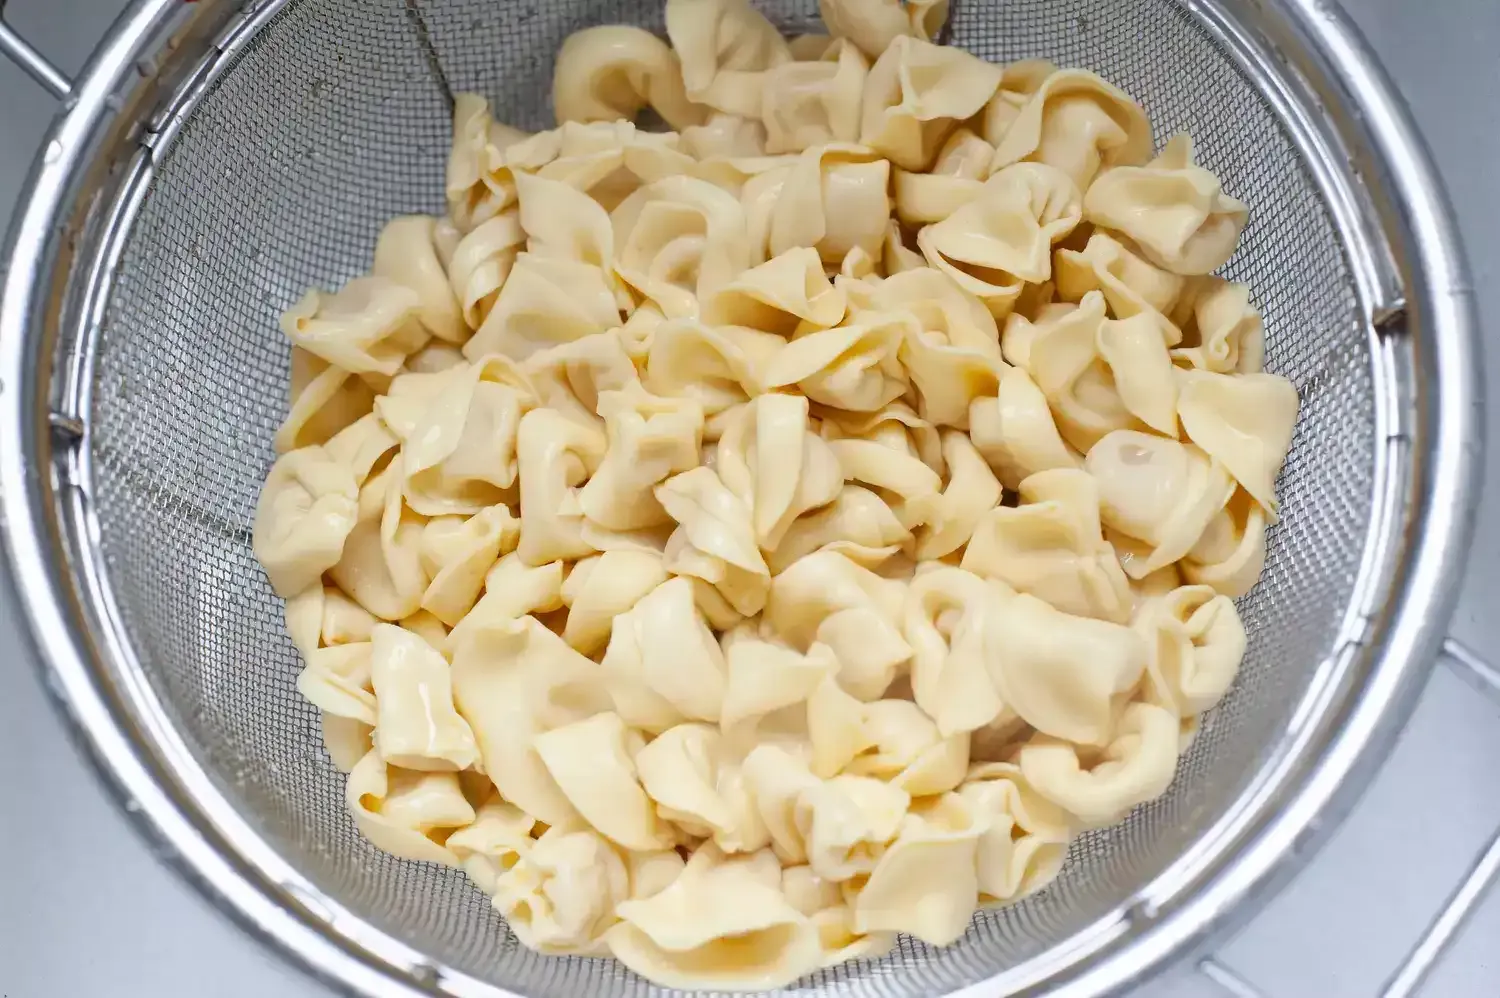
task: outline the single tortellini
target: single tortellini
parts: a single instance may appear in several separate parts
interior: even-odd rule
[[[435,246],[437,219],[423,215],[396,216],[386,223],[377,240],[371,272],[373,276],[390,280],[405,286],[417,294],[418,301],[416,317],[426,331],[444,342],[461,343],[468,337],[469,331]]]
[[[669,578],[660,556],[641,551],[617,550],[591,556],[574,563],[561,587],[561,596],[569,611],[563,637],[574,648],[586,655],[592,655],[607,646],[614,618],[627,612],[644,596]]]
[[[1212,276],[1199,278],[1178,300],[1177,312],[1182,314],[1183,341],[1181,346],[1171,352],[1173,361],[1177,364],[1221,374],[1250,374],[1262,372],[1264,362],[1264,326],[1261,314],[1250,302],[1250,288]]]
[[[1090,292],[1080,305],[1039,327],[1028,351],[1031,376],[1049,402],[1063,437],[1085,453],[1110,432],[1145,425],[1167,436],[1177,436],[1177,379],[1159,325],[1150,316],[1140,315],[1123,321],[1105,318],[1105,300],[1101,293]]]
[[[536,735],[584,719],[609,709],[609,699],[602,688],[600,666],[580,655],[530,615],[517,619],[492,620],[465,630],[451,651],[454,704],[473,730],[485,773],[504,799],[551,826],[578,827],[582,819],[535,749]]]
[[[900,522],[911,530],[927,522],[944,489],[942,472],[946,470],[939,431],[919,418],[892,406],[879,413],[863,427],[826,421],[823,427],[825,435],[831,435],[830,446],[843,469],[846,480],[864,483],[886,498]]]
[[[751,235],[753,258],[766,259],[799,247],[814,247],[824,262],[837,266],[852,250],[861,249],[873,258],[879,253],[892,207],[888,195],[890,163],[861,145],[830,143],[809,148],[788,165],[765,172],[746,185],[741,197]]]
[[[421,545],[427,519],[411,510],[404,498],[397,468],[393,465],[371,478],[359,491],[356,525],[349,532],[337,563],[326,570],[330,578],[366,611],[383,620],[399,621],[417,612],[430,581],[421,560]]]
[[[714,585],[740,615],[751,616],[763,607],[769,585],[769,570],[757,545],[751,505],[727,487],[714,469],[699,467],[673,477],[656,488],[655,495],[669,516],[679,524],[676,546],[668,540],[668,558],[690,556],[693,570],[669,564],[668,568],[678,574],[694,576]]]
[[[1014,902],[1045,887],[1060,872],[1074,833],[1072,818],[1064,810],[1035,791],[1015,763],[1000,762],[975,765],[970,769],[966,783],[958,792],[980,815],[988,817],[989,827],[978,842],[977,865],[981,901]]]
[[[999,143],[1046,80],[1059,71],[1056,65],[1044,59],[1027,59],[1005,65],[999,88],[980,115],[979,133],[992,148]]]
[[[1180,564],[1183,577],[1190,583],[1207,586],[1232,599],[1246,595],[1257,583],[1264,567],[1267,553],[1267,514],[1244,490],[1238,490],[1227,505],[1213,518]]]
[[[999,580],[1015,590],[1035,596],[1066,613],[1125,624],[1133,607],[1129,583],[1111,546],[1103,539],[1100,515],[1099,487],[1090,475],[1077,469],[1057,469],[1035,473],[1020,483],[1020,505],[994,508],[979,524],[963,555],[962,567],[983,577]]]
[[[771,358],[764,373],[768,389],[794,385],[811,400],[848,411],[876,412],[903,395],[907,389],[907,375],[900,361],[900,348],[907,338],[919,332],[916,320],[907,312],[863,312],[843,326],[806,333],[791,342]]]
[[[762,852],[745,857],[726,857],[717,847],[707,843],[697,849],[680,876],[671,885],[649,899],[625,901],[616,907],[620,923],[606,933],[609,951],[630,969],[669,988],[722,990],[769,990],[783,987],[822,965],[822,949],[817,927],[787,902],[780,889],[780,870],[774,858]]]
[[[379,849],[403,859],[431,862],[456,867],[460,865],[456,856],[444,844],[451,831],[474,823],[475,811],[462,792],[457,772],[413,772],[389,766],[373,748],[352,768],[345,785],[346,804],[361,834]]]
[[[505,505],[495,505],[467,519],[458,516],[440,517],[429,521],[423,532],[421,546],[423,568],[431,580],[422,598],[421,607],[449,627],[456,626],[474,607],[484,586],[487,575],[501,556],[514,550],[519,538],[520,524]]]
[[[764,392],[768,365],[786,345],[781,336],[738,327],[712,328],[692,319],[664,321],[653,333],[642,378],[647,389],[657,394],[676,398],[691,397],[701,401],[706,416],[711,417]]]
[[[984,580],[968,571],[938,564],[915,576],[906,594],[902,631],[912,648],[911,685],[916,703],[934,720],[942,737],[973,731],[994,721],[1005,709],[990,677],[987,665],[987,641],[997,640],[987,634],[992,619],[989,606],[994,597]]]
[[[564,581],[563,562],[557,561],[539,566],[531,566],[525,563],[515,551],[503,555],[484,576],[484,594],[476,605],[454,627],[444,645],[444,650],[450,654],[468,634],[493,624],[516,620],[532,614],[547,614],[564,607],[563,589]]]
[[[1147,599],[1137,612],[1133,625],[1146,639],[1150,652],[1148,663],[1145,699],[1183,718],[1193,718],[1217,704],[1231,686],[1247,648],[1247,635],[1232,600],[1205,586],[1183,586],[1161,597]]]
[[[767,71],[763,82],[762,116],[767,136],[764,151],[769,154],[800,152],[809,148],[834,142],[853,143],[859,138],[861,102],[869,66],[867,59],[853,43],[841,40],[830,45],[818,60],[786,62]]]
[[[861,701],[880,698],[895,677],[898,667],[909,659],[913,651],[902,636],[899,625],[905,593],[901,583],[881,577],[834,551],[817,551],[789,565],[773,579],[763,619],[780,636],[798,649],[808,649],[815,641],[829,646],[839,663],[838,682]]]
[[[355,529],[359,516],[359,488],[351,468],[333,458],[324,447],[314,445],[283,454],[272,466],[258,500],[252,536],[252,548],[276,594],[287,599],[305,590],[339,562],[347,539]]]
[[[775,550],[798,517],[834,500],[843,488],[843,472],[827,443],[810,429],[808,399],[796,395],[768,394],[750,401],[726,427],[717,447],[716,470],[724,485],[750,509],[756,542],[764,550]]]
[[[919,329],[905,337],[900,355],[919,394],[919,409],[922,417],[934,424],[969,429],[969,409],[974,398],[996,394],[1003,369],[995,320],[982,301],[936,270],[925,267],[883,279],[870,295],[872,308],[906,310],[918,319]]]
[[[592,523],[611,531],[630,531],[670,523],[670,518],[652,493],[656,485],[671,476],[699,466],[704,417],[702,406],[697,400],[665,398],[652,395],[635,382],[623,390],[600,392],[597,409],[606,422],[608,445],[602,461],[577,496],[584,516]]]
[[[864,91],[859,140],[907,171],[925,171],[932,163],[945,140],[958,124],[976,115],[996,91],[1002,75],[1001,68],[957,48],[937,45],[904,35],[894,38],[872,66]]]
[[[642,785],[655,803],[659,815],[688,834],[711,839],[727,853],[754,852],[769,845],[769,833],[758,813],[738,762],[730,757],[719,729],[699,722],[675,725],[656,737],[637,754],[635,762]]]
[[[913,543],[913,533],[903,525],[887,503],[876,493],[856,485],[845,484],[830,504],[798,517],[793,521],[774,550],[766,553],[767,562],[774,576],[796,561],[817,551],[835,551],[863,568],[874,568]]]
[[[847,772],[886,780],[916,798],[941,794],[955,789],[962,783],[969,764],[970,737],[968,732],[960,732],[944,737],[937,726],[917,704],[905,699],[881,699],[864,705],[862,709],[862,740],[866,747],[846,765]]]
[[[393,376],[399,371],[405,358],[425,344],[430,335],[419,320],[423,298],[408,285],[383,276],[356,277],[332,295],[313,287],[281,316],[280,328],[294,346],[300,347],[334,366],[356,374]]]
[[[924,41],[933,41],[938,35],[948,19],[949,0],[911,0],[905,3],[898,0],[820,0],[820,14],[831,35],[851,41],[872,58],[878,58],[898,36],[912,36]]]
[[[1152,157],[1152,128],[1144,111],[1130,96],[1087,70],[1067,69],[1053,72],[1041,82],[1001,135],[990,134],[986,137],[996,145],[994,167],[997,171],[1023,160],[1048,164],[1066,173],[1080,189],[1087,190],[1102,169],[1121,166],[1140,166]]]
[[[940,149],[930,169],[925,172],[894,171],[894,199],[896,215],[902,223],[913,227],[942,221],[980,194],[990,173],[994,152],[993,146],[966,127],[960,127],[952,133]]]
[[[526,240],[526,235],[520,224],[518,211],[510,210],[477,225],[458,242],[447,265],[448,280],[459,305],[465,324],[475,330],[481,327],[492,309]]]
[[[656,810],[638,778],[634,757],[644,746],[644,739],[613,712],[604,712],[536,735],[535,749],[554,781],[576,810],[594,829],[624,849],[648,851],[670,848],[674,843],[671,830],[659,821]]]
[[[459,232],[468,233],[481,224],[498,216],[515,202],[515,191],[511,172],[505,165],[505,154],[508,148],[526,138],[524,133],[494,120],[487,100],[478,94],[460,93],[454,95],[453,140],[446,171],[445,190],[449,217]]]
[[[611,211],[640,186],[666,177],[692,174],[697,168],[693,159],[681,150],[678,134],[645,132],[628,121],[586,123],[566,122],[553,131],[541,133],[509,149],[505,158],[515,172],[532,173],[539,177],[564,183],[594,199],[605,212]]]
[[[828,882],[843,882],[871,874],[891,842],[895,840],[911,802],[910,794],[882,780],[845,774],[815,784],[800,794],[797,803],[797,823],[803,839],[808,865],[817,876]]]
[[[696,315],[701,301],[739,275],[752,263],[744,212],[737,198],[712,184],[692,177],[674,176],[646,184],[622,201],[609,216],[618,250],[615,273],[640,296],[658,305],[671,318]]]
[[[1248,205],[1223,193],[1218,177],[1194,163],[1191,138],[1181,134],[1170,141],[1158,157],[1144,166],[1123,165],[1102,175],[1089,188],[1084,201],[1085,216],[1090,222],[1126,234],[1155,264],[1179,275],[1203,275],[1221,267],[1232,255],[1248,219]]]
[[[1021,593],[992,600],[990,633],[997,637],[991,643],[988,661],[992,679],[1003,703],[1039,732],[1083,745],[1106,746],[1115,727],[1116,699],[1132,691],[1146,667],[1147,647],[1139,635],[1126,626],[1065,613],[1034,597]]]
[[[372,630],[371,659],[371,681],[376,703],[374,745],[386,763],[411,770],[436,771],[459,771],[473,766],[479,755],[470,725],[454,709],[450,666],[441,653],[421,637],[397,626],[380,622]]]
[[[1083,825],[1096,828],[1121,819],[1137,805],[1161,796],[1172,782],[1179,755],[1179,719],[1166,709],[1147,703],[1132,703],[1126,707],[1115,731],[1098,760],[1086,765],[1079,757],[1078,746],[1040,733],[1019,750],[1017,761],[1024,777],[1036,792],[1073,815]]]
[[[493,798],[477,808],[474,823],[452,833],[445,844],[459,861],[465,873],[485,894],[493,896],[499,877],[513,868],[520,859],[529,854],[535,843],[532,834],[537,821],[512,804]]]
[[[803,737],[806,721],[802,706],[825,678],[836,674],[839,665],[830,648],[814,643],[805,654],[755,632],[748,623],[725,633],[721,643],[727,666],[726,692],[720,724],[726,734],[735,736],[737,743],[730,748],[739,748],[747,740],[746,753],[763,736],[774,737],[775,731],[760,732],[758,723],[786,707],[803,716],[790,720],[798,742]]]
[[[1097,484],[1103,524],[1145,545],[1140,557],[1127,555],[1121,559],[1129,577],[1139,580],[1187,556],[1232,497],[1235,486],[1224,466],[1196,446],[1133,431],[1116,431],[1105,436],[1091,450],[1084,465]]]
[[[604,439],[551,409],[536,409],[522,418],[517,436],[517,454],[521,507],[521,530],[517,552],[527,564],[540,565],[553,561],[576,559],[594,552],[582,536],[583,515],[576,489],[597,469],[606,451]]]
[[[914,501],[915,515],[922,522],[916,532],[915,557],[920,560],[935,560],[951,555],[967,544],[985,515],[1000,503],[1002,492],[1001,485],[966,433],[954,430],[943,430],[942,442],[948,476],[942,491],[937,495]]]
[[[567,37],[557,55],[553,81],[553,105],[557,122],[631,120],[648,104],[675,130],[704,123],[707,109],[693,104],[684,92],[681,65],[667,44],[643,29],[625,25],[601,25],[578,30]]]
[[[948,794],[917,804],[902,821],[899,835],[877,863],[867,882],[859,888],[853,904],[855,931],[863,933],[879,931],[905,932],[932,945],[943,946],[958,940],[968,926],[979,895],[977,845],[988,827],[987,818],[959,794]]]
[[[989,464],[1004,487],[1013,491],[1027,478],[1038,472],[1079,467],[1082,459],[1078,453],[1063,440],[1045,396],[1025,370],[1013,366],[1002,373],[995,397],[976,398],[970,405],[969,419],[970,435],[976,448]]]
[[[667,34],[682,63],[682,78],[688,98],[717,110],[746,117],[760,116],[760,73],[791,60],[790,50],[777,28],[745,0],[668,0],[665,11]]]
[[[538,402],[537,392],[529,379],[512,362],[501,356],[488,356],[434,375],[404,374],[376,407],[403,443],[400,465],[406,499],[415,511],[427,516],[476,513],[507,498],[518,479],[517,447],[521,420]]]
[[[290,409],[272,442],[278,455],[302,447],[327,443],[334,436],[372,411],[376,393],[364,379],[342,368],[334,366],[300,347],[293,347],[291,356]]]
[[[486,320],[464,346],[464,355],[472,359],[489,354],[499,354],[521,362],[548,348],[572,342],[617,327],[620,316],[615,294],[600,267],[588,263],[524,252],[518,255]]]
[[[1220,375],[1204,371],[1184,371],[1179,374],[1181,388],[1178,410],[1186,436],[1228,471],[1273,519],[1276,513],[1275,481],[1292,443],[1299,403],[1297,389],[1287,378],[1271,374]]]
[[[327,715],[356,721],[373,728],[376,721],[376,702],[372,684],[372,647],[369,640],[328,647],[310,649],[303,652],[305,664],[297,679],[297,690]]]
[[[692,584],[687,578],[677,577],[670,579],[636,602],[632,610],[615,618],[611,636],[600,666],[601,680],[618,714],[632,727],[653,734],[688,720],[719,722],[725,693],[725,665],[723,653],[695,603]]]
[[[817,251],[801,247],[788,250],[757,266],[747,270],[702,302],[701,319],[709,326],[738,326],[789,337],[801,331],[830,328],[839,324],[846,312],[846,294],[827,280]]]
[[[522,944],[544,954],[606,955],[605,933],[616,923],[615,908],[629,899],[629,875],[622,857],[604,838],[592,831],[553,826],[506,872],[494,881],[494,903]]]
[[[1052,275],[1052,245],[1070,234],[1081,220],[1082,198],[1076,185],[1062,171],[1042,163],[1015,164],[992,175],[975,198],[938,223],[922,228],[917,241],[927,262],[983,301],[997,318],[1004,318],[1015,306],[1026,284],[1046,283]]]
[[[604,392],[630,390],[639,380],[633,360],[628,353],[620,329],[592,335],[533,354],[523,367],[544,406],[553,409],[585,429],[606,433],[606,420],[599,413],[599,398]]]
[[[1166,321],[1164,315],[1174,313],[1183,297],[1186,284],[1184,278],[1156,267],[1133,252],[1106,232],[1094,230],[1083,250],[1058,249],[1055,262],[1056,290],[1063,301],[1080,302],[1089,292],[1098,291],[1103,294],[1113,316],[1121,320],[1144,314],[1163,317],[1164,335],[1170,347],[1180,343],[1180,331],[1176,325]]]

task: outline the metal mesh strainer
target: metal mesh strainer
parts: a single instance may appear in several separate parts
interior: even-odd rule
[[[42,157],[29,209],[18,222],[3,306],[1,481],[13,567],[58,688],[117,783],[186,866],[255,926],[347,986],[372,994],[661,994],[608,961],[541,958],[520,947],[485,899],[455,872],[393,860],[361,841],[343,810],[342,779],[322,754],[315,711],[293,688],[300,663],[248,543],[254,503],[286,405],[287,353],[275,317],[309,285],[334,286],[366,269],[382,220],[404,211],[440,212],[449,133],[448,89],[482,91],[511,124],[548,128],[551,58],[569,31],[607,21],[661,28],[660,0],[291,0],[185,10],[167,0],[138,0],[100,50]],[[1251,284],[1267,318],[1270,368],[1294,380],[1304,403],[1264,580],[1240,606],[1253,640],[1239,683],[1205,724],[1168,795],[1118,827],[1083,838],[1054,887],[1016,907],[979,914],[962,942],[940,951],[906,940],[886,959],[825,971],[794,989],[886,998],[947,993],[982,984],[987,995],[1066,983],[1094,995],[1154,965],[1209,927],[1315,825],[1348,803],[1334,792],[1394,723],[1446,617],[1474,476],[1469,316],[1445,212],[1418,145],[1342,20],[1317,0],[1234,8],[1205,0],[955,0],[950,41],[995,62],[1037,55],[1097,70],[1143,101],[1161,139],[1190,130],[1204,160],[1255,213],[1228,275]],[[761,6],[789,31],[816,23],[816,0],[774,0]]]

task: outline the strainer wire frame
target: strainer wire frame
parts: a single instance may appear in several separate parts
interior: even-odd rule
[[[1482,468],[1478,333],[1472,294],[1447,198],[1407,111],[1355,28],[1331,0],[1283,0],[1279,9],[1227,0],[1181,0],[1254,78],[1295,137],[1346,241],[1357,302],[1369,325],[1376,392],[1376,494],[1359,578],[1337,643],[1295,709],[1288,736],[1229,810],[1186,853],[1117,909],[1026,965],[959,992],[969,998],[994,994],[1095,996],[1125,991],[1242,920],[1302,863],[1351,807],[1408,716],[1437,653],[1461,582]],[[277,945],[326,981],[351,992],[380,998],[429,994],[494,997],[505,992],[444,966],[358,917],[312,885],[243,820],[176,731],[131,648],[100,554],[88,439],[94,351],[115,265],[158,160],[196,103],[257,31],[289,2],[133,0],[75,81],[66,80],[0,22],[0,46],[64,102],[30,175],[11,230],[0,301],[0,512],[7,571],[0,571],[20,607],[45,683],[76,741],[158,855],[257,936]]]

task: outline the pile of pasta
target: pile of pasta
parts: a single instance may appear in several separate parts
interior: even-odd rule
[[[1289,381],[1262,371],[1263,324],[1244,286],[1210,275],[1232,255],[1249,213],[1178,137],[1156,152],[1145,112],[1095,74],[1031,61],[1002,67],[930,42],[944,3],[824,0],[828,36],[784,37],[743,0],[668,0],[668,43],[632,26],[593,27],[569,38],[557,59],[556,129],[528,136],[495,121],[481,97],[457,98],[445,217],[396,217],[380,233],[370,274],[296,302],[281,323],[293,346],[292,403],[257,511],[253,542],[305,663],[298,689],[321,710],[328,753],[347,774],[347,804],[365,837],[393,855],[463,868],[527,945],[546,954],[613,955],[653,981],[686,988],[770,988],[847,959],[882,954],[900,932],[941,946],[962,936],[976,907],[1012,902],[1048,884],[1076,836],[1164,793],[1199,719],[1231,686],[1247,643],[1233,600],[1256,584],[1299,401]],[[649,133],[631,122],[648,106],[676,131]]]

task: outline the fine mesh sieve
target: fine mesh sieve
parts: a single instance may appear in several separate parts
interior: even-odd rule
[[[500,119],[531,130],[550,127],[551,59],[568,32],[616,21],[661,31],[661,0],[287,0],[186,10],[165,0],[139,0],[101,48],[42,155],[30,207],[17,224],[4,300],[1,471],[12,568],[56,687],[115,782],[184,866],[250,923],[346,986],[369,994],[665,994],[606,960],[542,958],[520,946],[485,898],[455,871],[392,859],[361,840],[343,806],[343,779],[322,753],[316,710],[294,689],[300,663],[249,543],[254,504],[287,403],[288,351],[276,317],[310,285],[333,287],[367,269],[380,226],[391,214],[442,211],[452,91],[486,94]],[[887,957],[821,972],[790,990],[887,997],[944,994],[982,985],[987,996],[1070,982],[1082,994],[1103,993],[1199,937],[1316,826],[1343,812],[1377,741],[1399,724],[1449,611],[1475,478],[1470,314],[1445,210],[1418,143],[1340,16],[1318,0],[1240,8],[1197,0],[955,0],[947,41],[997,63],[1033,56],[1096,70],[1143,102],[1161,140],[1191,132],[1201,159],[1254,214],[1227,276],[1250,284],[1267,321],[1267,367],[1295,382],[1303,404],[1262,583],[1239,604],[1252,640],[1239,681],[1205,722],[1167,795],[1116,827],[1082,837],[1054,886],[1016,906],[980,913],[961,942],[940,950],[906,939]],[[758,5],[788,33],[817,25],[817,0],[772,0]]]

